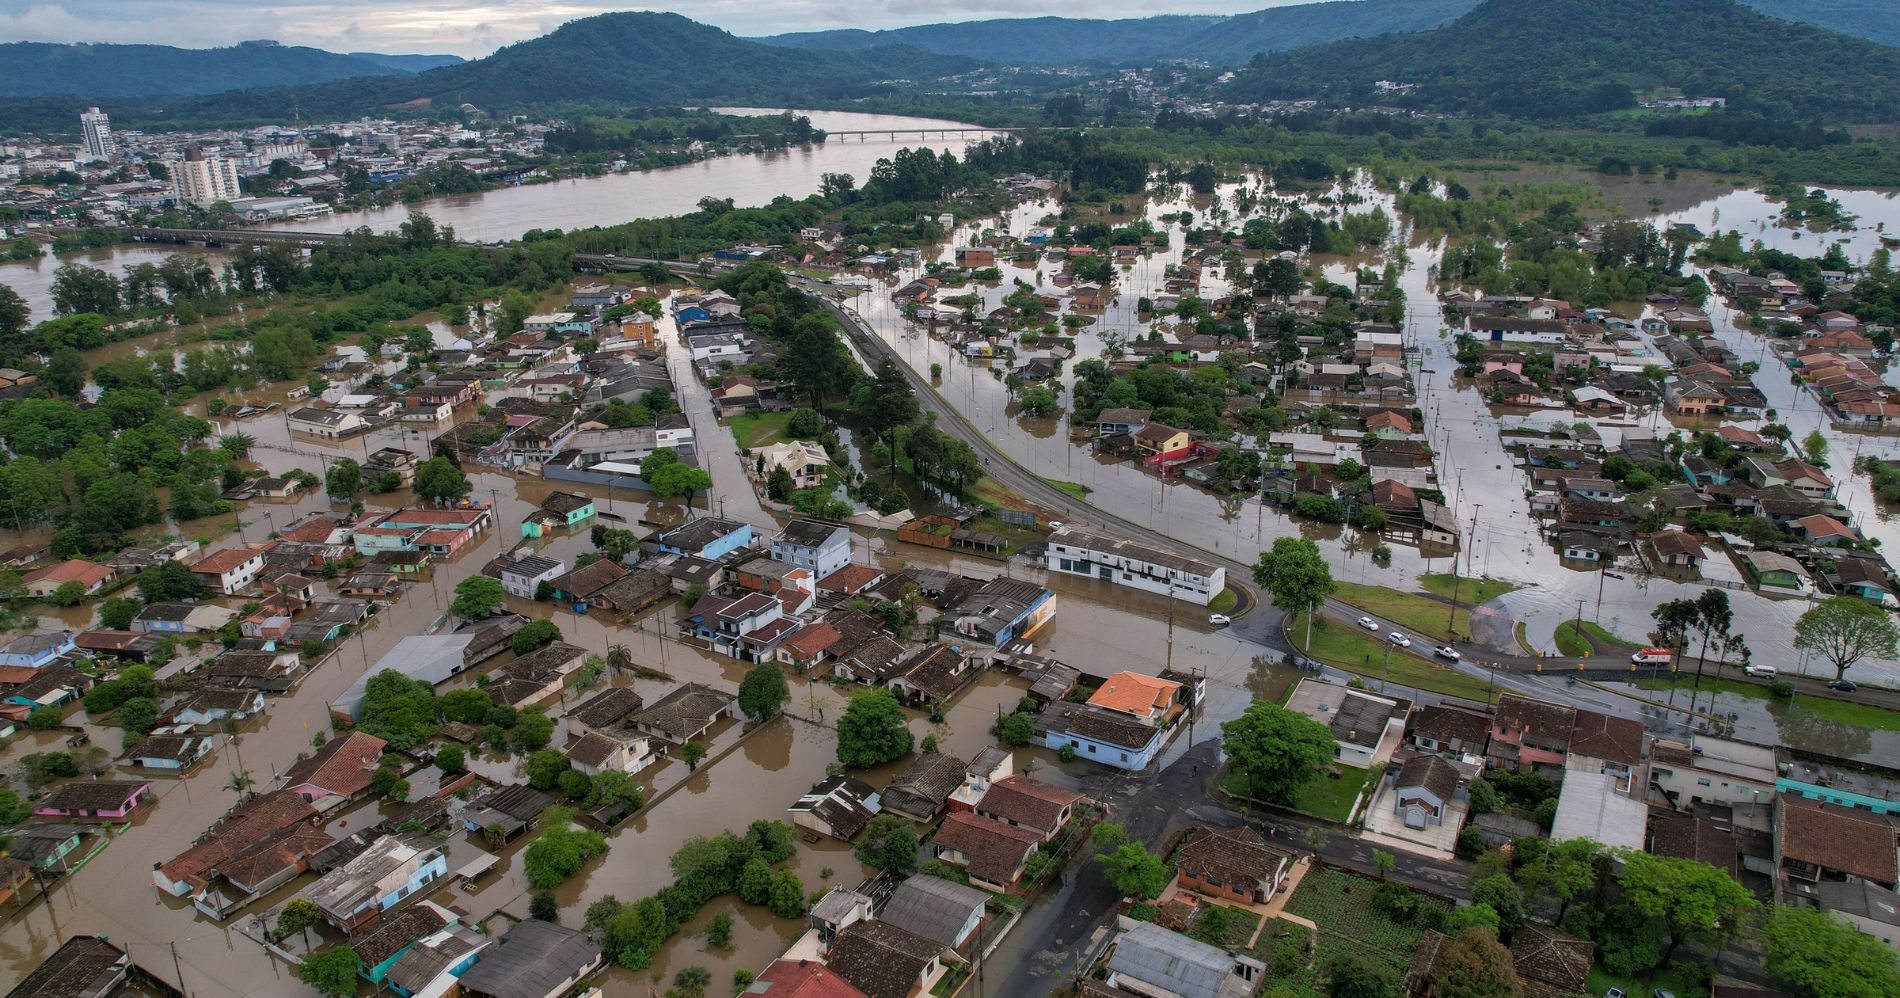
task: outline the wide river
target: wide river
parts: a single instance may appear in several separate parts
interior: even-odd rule
[[[966,136],[919,135],[840,137],[819,145],[758,154],[723,156],[672,167],[498,189],[430,200],[425,207],[438,223],[452,226],[460,238],[488,241],[512,240],[533,229],[586,227],[693,212],[703,197],[731,198],[740,207],[762,205],[779,196],[803,197],[816,192],[825,173],[846,173],[862,184],[877,161],[906,146],[958,151],[987,136],[972,133]],[[33,262],[0,264],[0,284],[11,286],[27,300],[37,320],[51,317],[51,282],[61,263],[81,262],[115,272],[125,266],[160,260],[176,250],[146,244],[46,256]],[[979,127],[945,120],[838,111],[797,111],[825,131]],[[364,226],[380,231],[393,230],[418,206],[403,204],[277,224],[272,227],[333,232]],[[736,113],[777,113],[758,109],[720,109]]]

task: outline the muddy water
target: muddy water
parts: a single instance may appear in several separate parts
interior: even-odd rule
[[[1563,561],[1540,536],[1523,497],[1524,480],[1496,433],[1504,417],[1518,414],[1492,406],[1456,374],[1453,348],[1432,275],[1445,241],[1408,232],[1401,221],[1395,242],[1405,253],[1312,261],[1332,280],[1350,285],[1355,266],[1396,261],[1408,303],[1405,329],[1427,437],[1440,454],[1439,483],[1470,539],[1458,559],[1462,570],[1508,579],[1528,587],[1503,599],[1503,606],[1525,622],[1532,647],[1550,649],[1553,627],[1579,613],[1631,638],[1643,638],[1657,603],[1699,592],[1702,587],[1634,576],[1618,581]],[[941,363],[940,390],[969,420],[1036,473],[1089,486],[1089,501],[1120,516],[1168,531],[1207,550],[1247,561],[1278,536],[1299,535],[1320,542],[1339,578],[1409,587],[1421,574],[1451,568],[1444,554],[1397,546],[1389,568],[1370,560],[1375,541],[1349,529],[1302,523],[1255,499],[1214,495],[1192,485],[1168,482],[1131,463],[1100,458],[1071,443],[1068,418],[1016,419],[999,361],[969,360],[891,307],[887,286],[853,299],[852,306],[919,372]],[[1863,262],[1879,245],[1881,223],[1900,220],[1900,210],[1891,191],[1833,191],[1860,221],[1856,230],[1816,234],[1774,224],[1781,207],[1754,191],[1733,190],[1652,217],[1742,232],[1744,239],[1817,256],[1837,240],[1851,259]],[[1075,360],[1102,356],[1104,332],[1116,331],[1128,342],[1170,325],[1145,323],[1133,309],[1139,297],[1159,294],[1169,264],[1178,264],[1187,248],[1182,226],[1159,217],[1188,209],[1201,219],[1216,211],[1234,229],[1245,219],[1234,210],[1233,184],[1211,199],[1162,194],[1137,207],[1167,240],[1131,267],[1123,268],[1109,308],[1084,312],[1096,321],[1076,332],[1076,351],[1060,382],[1067,403]],[[1823,427],[1830,437],[1844,497],[1870,535],[1891,546],[1895,539],[1894,513],[1874,508],[1864,478],[1848,472],[1853,454],[1896,454],[1900,440],[1839,433]],[[1793,669],[1800,661],[1789,645],[1792,624],[1806,603],[1730,592],[1757,658]],[[1755,380],[1798,438],[1822,422],[1814,404],[1779,365],[1766,364]],[[967,226],[941,248],[937,260],[950,265],[955,247],[976,240],[986,228],[1021,235],[1033,226],[1050,224],[1058,204],[1044,202],[1022,205],[1001,216]],[[1002,282],[947,293],[981,293],[987,312],[1024,279],[1044,294],[1064,295],[1051,281],[1060,264],[1001,262]],[[1362,181],[1302,198],[1316,215],[1391,206],[1391,198]],[[1746,358],[1762,352],[1761,338],[1736,329],[1724,305],[1710,302],[1719,335]],[[1869,661],[1856,667],[1862,679],[1900,683],[1900,663]],[[1203,272],[1201,296],[1212,300],[1230,289],[1217,267]],[[1639,415],[1665,435],[1673,428],[1655,414]],[[1623,310],[1640,317],[1642,303],[1627,303]],[[901,274],[889,287],[919,275]],[[1061,312],[1079,314],[1067,301]]]

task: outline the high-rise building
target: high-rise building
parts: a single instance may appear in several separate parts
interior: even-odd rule
[[[180,200],[198,207],[208,207],[218,201],[233,201],[243,196],[235,161],[216,156],[207,157],[201,149],[195,146],[188,149],[183,160],[172,161],[168,165],[174,190]]]
[[[82,129],[85,158],[94,161],[112,159],[115,151],[108,115],[97,107],[92,107],[80,115]]]

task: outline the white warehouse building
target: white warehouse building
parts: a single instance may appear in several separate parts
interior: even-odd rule
[[[1145,545],[1064,526],[1049,536],[1044,563],[1049,570],[1106,581],[1149,591],[1206,606],[1225,589],[1225,569],[1212,563],[1155,549]]]

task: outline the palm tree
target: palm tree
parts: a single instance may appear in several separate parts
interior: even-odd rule
[[[241,431],[237,431],[219,436],[218,447],[235,460],[245,460],[257,442],[254,437]]]
[[[624,644],[617,643],[610,646],[606,657],[606,662],[610,669],[617,671],[629,669],[633,666],[633,659],[630,649]]]
[[[225,788],[242,796],[246,795],[254,784],[256,780],[248,769],[232,771]]]

